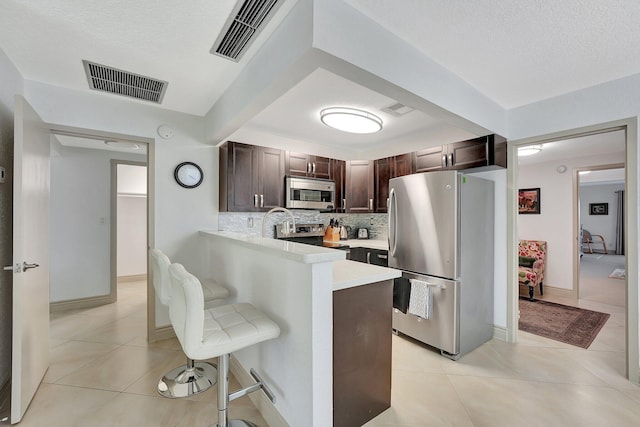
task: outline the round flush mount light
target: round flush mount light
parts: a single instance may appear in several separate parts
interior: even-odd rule
[[[116,148],[131,150],[138,150],[140,149],[140,145],[136,143],[125,141],[116,141],[108,140],[104,142],[104,143],[109,146]]]
[[[320,114],[320,118],[323,123],[328,126],[345,132],[365,134],[368,133],[374,133],[380,131],[383,123],[381,118],[373,114],[363,110],[345,107],[332,107],[321,110]]]
[[[523,147],[518,148],[518,156],[528,156],[536,154],[542,151],[542,145],[533,145],[529,146]]]
[[[557,173],[561,174],[566,172],[567,170],[567,166],[565,165],[558,165],[556,169]]]

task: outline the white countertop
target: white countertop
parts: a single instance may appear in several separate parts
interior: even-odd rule
[[[238,244],[264,252],[278,253],[285,258],[307,264],[345,260],[347,252],[304,244],[269,238],[264,238],[252,235],[234,232],[222,231],[213,231],[201,230],[200,235],[207,236],[215,238],[231,240]]]
[[[340,243],[347,245],[351,247],[362,247],[371,248],[375,249],[388,250],[388,240],[368,239],[350,239],[348,240],[341,240]]]
[[[400,270],[347,260],[342,260],[333,262],[333,291],[369,284],[400,277],[402,273]]]

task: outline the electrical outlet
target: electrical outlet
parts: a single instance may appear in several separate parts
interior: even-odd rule
[[[253,228],[254,226],[254,222],[253,217],[249,217],[247,220],[247,228]]]
[[[374,223],[374,219],[372,216],[370,219],[370,225],[373,225]]]

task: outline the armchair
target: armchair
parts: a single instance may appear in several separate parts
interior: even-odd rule
[[[524,285],[528,286],[529,294],[529,299],[533,301],[534,291],[535,287],[539,285],[540,293],[543,296],[543,287],[544,271],[546,259],[547,242],[534,240],[520,240],[518,248],[519,261],[518,272],[518,283]]]

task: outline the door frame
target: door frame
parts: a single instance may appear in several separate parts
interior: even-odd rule
[[[46,123],[52,133],[56,134],[88,138],[100,140],[118,140],[146,144],[147,150],[147,249],[155,246],[155,213],[154,209],[155,203],[155,139],[151,138],[98,130],[55,124]],[[150,343],[157,340],[158,333],[155,322],[155,293],[152,286],[147,286],[147,338]],[[117,269],[114,271],[114,258],[112,251],[111,256],[111,263],[112,287],[111,292],[113,292],[113,281],[117,274]],[[149,264],[147,260],[147,277],[151,278]]]
[[[507,194],[507,275],[508,279],[507,292],[507,341],[517,343],[518,315],[517,244],[517,218],[518,168],[517,149],[521,146],[543,143],[621,129],[626,130],[625,153],[625,190],[628,197],[625,201],[626,253],[625,259],[627,304],[626,309],[626,376],[633,383],[640,384],[639,354],[638,271],[638,184],[639,180],[638,139],[638,129],[637,116],[619,120],[531,137],[508,141]]]

